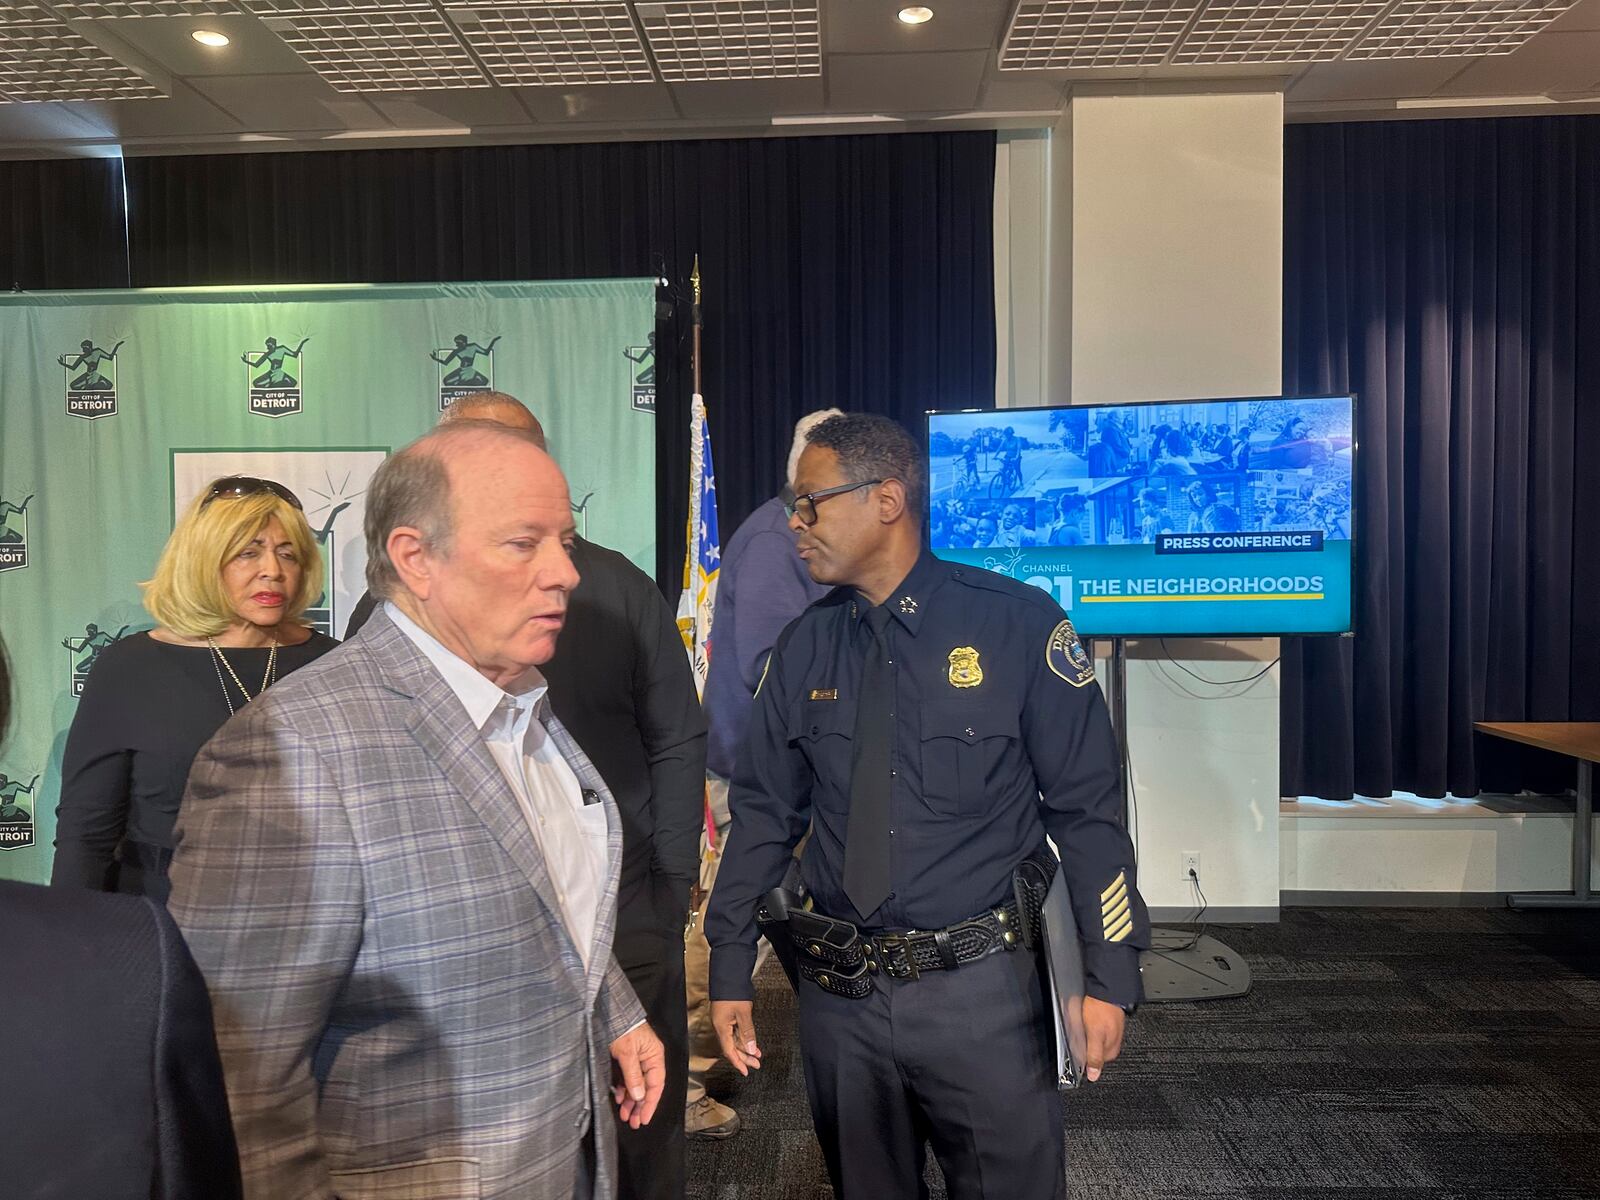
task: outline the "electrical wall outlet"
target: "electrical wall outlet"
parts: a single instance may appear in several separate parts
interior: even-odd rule
[[[1192,879],[1198,880],[1200,876],[1200,857],[1199,852],[1186,851],[1181,853],[1182,867],[1181,879],[1186,882]]]

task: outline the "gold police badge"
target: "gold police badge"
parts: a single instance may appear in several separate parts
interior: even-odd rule
[[[979,660],[979,652],[973,647],[956,647],[949,652],[949,681],[952,686],[959,688],[969,688],[979,686],[983,680],[983,673]]]

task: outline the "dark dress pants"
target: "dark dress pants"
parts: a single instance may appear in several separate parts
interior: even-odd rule
[[[799,1028],[810,1106],[837,1200],[919,1200],[929,1195],[922,1179],[929,1144],[943,1172],[951,1200],[1061,1200],[1065,1195],[1064,1133],[1060,1097],[1055,1088],[1047,1002],[1032,955],[1021,949],[992,955],[952,971],[927,972],[916,980],[895,981],[876,974],[874,993],[860,1001],[834,996],[803,980],[799,991]]]
[[[683,1200],[685,1192],[685,1112],[688,1060],[688,1044],[683,935],[686,912],[676,912],[669,898],[670,889],[656,881],[619,898],[619,905],[652,905],[657,917],[654,929],[642,929],[631,919],[619,932],[613,952],[645,1010],[650,1027],[665,1045],[667,1070],[665,1087],[652,1122],[636,1131],[619,1123],[618,1152],[618,1200]]]

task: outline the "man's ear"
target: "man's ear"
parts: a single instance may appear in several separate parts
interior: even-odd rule
[[[892,478],[885,481],[878,489],[879,519],[881,523],[889,524],[899,519],[907,510],[905,485],[902,480]]]
[[[385,546],[391,562],[403,585],[418,598],[426,601],[431,590],[432,559],[420,530],[414,527],[396,527],[390,531]]]

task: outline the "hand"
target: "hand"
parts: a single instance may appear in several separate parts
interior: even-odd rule
[[[762,1053],[757,1042],[752,1001],[724,1001],[712,1000],[712,1021],[723,1054],[740,1074],[747,1076],[751,1068],[760,1070]]]
[[[1115,1060],[1120,1053],[1125,1023],[1125,1014],[1120,1006],[1090,996],[1084,998],[1083,1015],[1086,1037],[1086,1049],[1085,1076],[1090,1083],[1100,1078],[1105,1065]]]
[[[640,1024],[612,1043],[610,1050],[616,1068],[612,1090],[619,1109],[620,1119],[635,1130],[650,1122],[655,1112],[664,1088],[666,1071],[664,1045],[647,1024]]]

